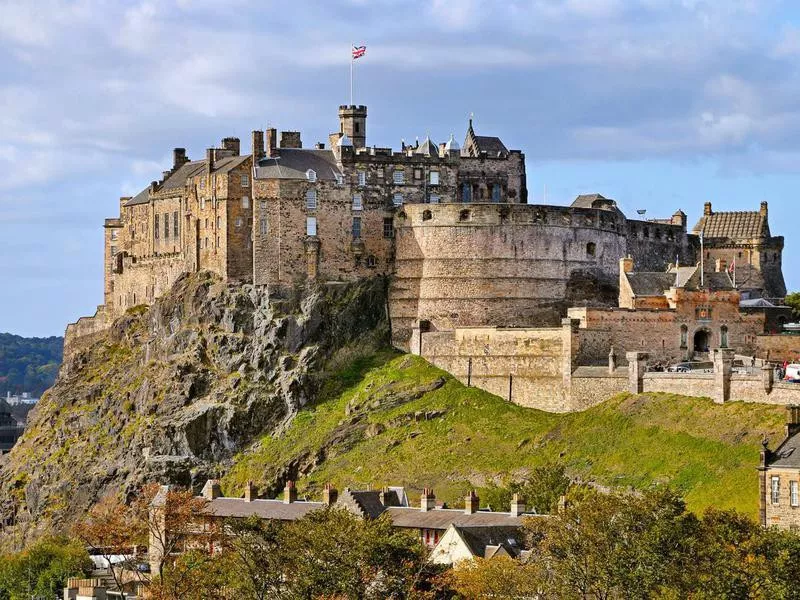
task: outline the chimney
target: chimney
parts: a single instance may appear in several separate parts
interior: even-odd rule
[[[186,152],[185,148],[173,148],[173,170],[177,170],[182,165],[189,161],[188,157],[186,156]]]
[[[252,144],[251,144],[253,160],[253,164],[256,165],[259,160],[264,157],[265,153],[264,146],[264,133],[260,130],[254,130],[252,133]]]
[[[332,486],[333,485],[329,483],[325,485],[323,492],[323,503],[327,506],[333,506],[336,502],[338,498],[338,491]]]
[[[239,156],[240,152],[240,142],[239,138],[233,137],[227,137],[222,140],[221,146],[224,150],[228,151],[233,152],[234,156]]]
[[[687,225],[687,215],[680,209],[674,213],[671,219],[672,224],[675,225],[681,226],[685,232]]]
[[[512,517],[518,517],[525,513],[526,509],[524,502],[521,501],[518,494],[514,494],[512,498],[510,510]]]
[[[465,508],[464,510],[465,514],[473,514],[477,512],[479,508],[479,498],[476,494],[474,490],[471,490],[469,495],[465,497]]]
[[[254,485],[252,481],[248,481],[245,486],[244,494],[244,498],[245,502],[251,502],[257,498],[257,489],[255,485]]]
[[[787,421],[785,427],[785,432],[787,438],[800,431],[800,405],[789,405],[786,407],[787,413]]]
[[[760,215],[764,217],[768,217],[768,204],[766,201],[762,201],[760,205]]]
[[[726,259],[722,258],[717,258],[715,264],[715,271],[719,273],[727,271],[726,270],[727,264]]]
[[[420,510],[423,512],[427,512],[430,510],[435,508],[435,496],[433,490],[429,488],[424,488],[420,500]]]
[[[620,273],[629,273],[633,272],[634,266],[634,259],[629,255],[620,260]]]
[[[447,143],[445,142],[441,142],[440,141],[438,150],[440,158],[441,157],[445,157],[446,155],[446,149]]]
[[[284,490],[284,503],[289,504],[297,501],[297,492],[295,482],[291,480],[286,482]]]
[[[158,182],[156,181],[152,181],[150,185],[150,193],[156,193],[158,189]]]
[[[206,483],[203,488],[201,492],[202,497],[208,500],[213,500],[222,496],[220,484],[218,480],[209,479]]]
[[[325,148],[325,144],[321,142],[317,142],[316,144],[315,142],[315,149],[320,150],[324,150]]]
[[[709,216],[713,214],[712,210],[712,206],[711,202],[706,202],[704,205],[704,216]]]
[[[209,174],[214,170],[215,150],[214,148],[209,148],[206,150],[207,172]]]
[[[280,148],[298,149],[302,149],[301,137],[300,132],[296,131],[281,131]]]
[[[266,157],[271,158],[276,155],[275,151],[277,143],[277,130],[274,128],[268,128],[266,131]]]

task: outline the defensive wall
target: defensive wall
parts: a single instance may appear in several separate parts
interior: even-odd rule
[[[452,330],[426,332],[414,327],[411,339],[411,351],[452,374],[463,383],[480,388],[520,405],[552,412],[567,412],[587,409],[618,393],[661,392],[712,398],[716,402],[740,401],[782,405],[800,403],[800,385],[775,381],[773,367],[759,359],[760,373],[747,375],[733,373],[734,350],[727,348],[715,348],[711,354],[714,366],[710,373],[647,372],[648,353],[634,351],[620,354],[613,348],[607,353],[605,366],[579,364],[585,345],[596,341],[589,332],[580,328],[578,320],[564,319],[560,328],[527,328],[465,327]]]
[[[395,275],[389,295],[394,344],[407,350],[412,328],[420,322],[431,330],[447,330],[477,324],[500,327],[530,327],[557,326],[569,307],[587,303],[614,307],[618,301],[618,259],[629,254],[647,269],[662,270],[677,257],[683,264],[693,264],[696,256],[695,238],[686,234],[685,225],[635,221],[629,221],[617,210],[542,205],[490,204],[408,204],[395,216]]]

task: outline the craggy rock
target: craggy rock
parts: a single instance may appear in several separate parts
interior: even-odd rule
[[[0,462],[0,547],[17,546],[42,533],[64,530],[102,496],[109,493],[133,494],[145,482],[173,483],[198,487],[209,477],[222,475],[233,455],[257,437],[284,427],[316,393],[321,383],[316,377],[328,357],[339,348],[369,339],[379,343],[387,343],[386,282],[383,277],[352,284],[333,284],[296,291],[289,299],[270,298],[263,287],[225,285],[208,272],[179,278],[172,291],[148,308],[136,307],[115,322],[105,335],[87,347],[67,352],[58,379],[30,415],[28,429],[12,453]]]

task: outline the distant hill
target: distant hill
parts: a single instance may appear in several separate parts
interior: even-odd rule
[[[62,359],[63,345],[63,338],[54,336],[45,338],[27,338],[7,333],[0,333],[0,396],[5,397],[9,391],[13,394],[28,392],[35,396],[39,396],[53,384]]]

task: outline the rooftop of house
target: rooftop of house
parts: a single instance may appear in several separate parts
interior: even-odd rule
[[[594,193],[590,194],[584,194],[578,195],[570,206],[578,208],[602,208],[607,209],[616,208],[616,202],[612,199],[607,198],[598,193]]]
[[[520,542],[520,529],[517,525],[512,527],[502,526],[478,527],[459,526],[454,524],[453,528],[470,550],[473,555],[487,559],[497,555],[503,548],[510,557],[517,557],[522,550]]]
[[[693,229],[693,233],[697,235],[703,234],[705,238],[749,239],[766,237],[770,237],[767,203],[762,202],[760,211],[732,211],[714,212],[711,208],[711,203],[706,203],[704,213]]]
[[[317,180],[328,181],[334,181],[342,174],[332,150],[284,148],[273,148],[275,156],[261,159],[257,165],[255,175],[257,179],[308,179],[308,171],[313,171]]]
[[[637,297],[650,297],[663,296],[668,289],[675,288],[693,290],[697,290],[701,288],[700,265],[693,266],[671,266],[666,272],[639,272],[633,271],[625,273],[633,293]],[[702,283],[702,288],[716,291],[734,290],[732,279],[726,269],[718,272],[707,272],[703,274]]]
[[[508,512],[496,512],[481,510],[471,513],[456,509],[435,508],[425,511],[415,507],[390,507],[386,510],[395,526],[404,528],[445,530],[452,525],[460,527],[482,528],[487,527],[508,527],[517,528],[522,526],[523,518],[538,516],[532,513],[526,513],[520,516],[514,516]]]

